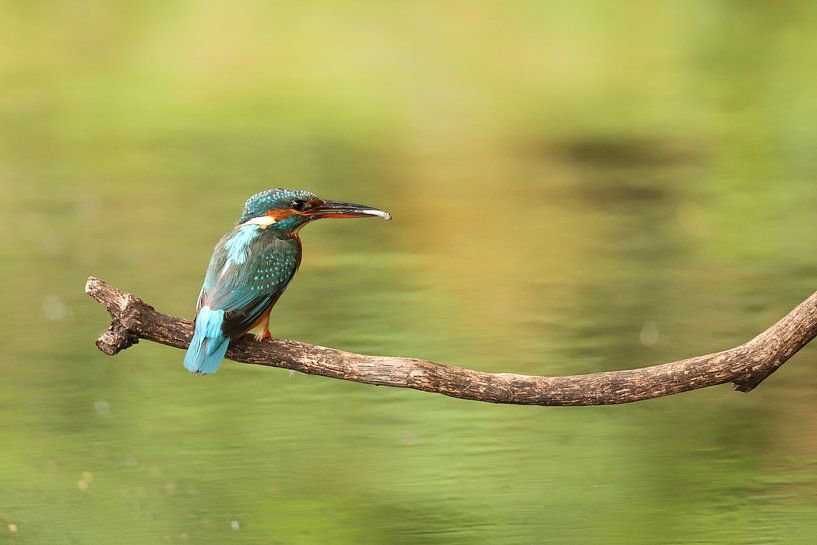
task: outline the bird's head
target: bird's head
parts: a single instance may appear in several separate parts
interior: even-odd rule
[[[311,192],[279,188],[268,190],[255,194],[246,201],[243,213],[237,224],[253,224],[291,234],[310,221],[322,218],[351,218],[375,216],[388,220],[392,218],[387,212],[363,205],[321,199]]]

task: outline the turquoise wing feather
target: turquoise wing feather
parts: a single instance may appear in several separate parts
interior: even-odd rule
[[[297,238],[282,237],[252,225],[238,227],[224,237],[215,248],[198,301],[196,325],[193,339],[184,363],[187,369],[202,374],[214,373],[226,351],[230,339],[244,334],[253,326],[268,308],[276,302],[297,270],[300,263],[301,249]]]

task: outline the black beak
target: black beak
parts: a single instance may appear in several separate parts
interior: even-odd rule
[[[374,216],[387,220],[391,219],[390,213],[364,205],[334,201],[324,201],[322,204],[306,210],[301,214],[315,218],[353,218]]]

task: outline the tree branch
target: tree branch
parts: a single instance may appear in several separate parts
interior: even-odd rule
[[[559,406],[598,405],[628,403],[733,382],[735,390],[747,392],[753,389],[817,335],[817,292],[775,324],[752,340],[729,350],[645,368],[571,376],[533,376],[505,373],[488,373],[412,358],[363,355],[279,338],[256,343],[249,335],[232,341],[226,356],[234,361],[284,368],[300,372],[374,385],[408,388],[471,400],[498,403]],[[85,291],[105,307],[112,319],[110,327],[95,341],[100,350],[112,356],[143,339],[178,348],[186,348],[191,340],[193,326],[190,321],[160,313],[138,298],[92,276],[87,281]]]

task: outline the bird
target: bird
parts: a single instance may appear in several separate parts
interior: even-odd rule
[[[201,375],[209,375],[216,372],[232,340],[249,333],[259,342],[269,338],[269,313],[299,268],[303,249],[298,233],[304,225],[320,218],[346,218],[379,217],[385,220],[392,219],[388,212],[364,205],[321,199],[309,191],[276,188],[259,192],[246,200],[242,214],[231,231],[225,234],[214,248],[197,301],[193,337],[184,359],[184,366],[188,371]]]

